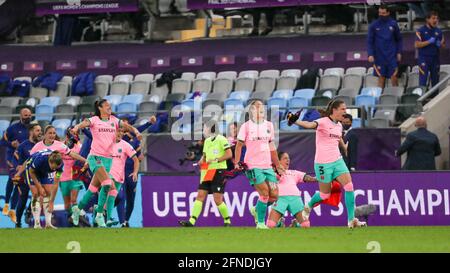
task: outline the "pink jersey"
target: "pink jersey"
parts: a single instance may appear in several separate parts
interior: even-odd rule
[[[72,180],[72,176],[73,172],[72,173],[72,168],[74,165],[76,160],[71,157],[72,156],[67,155],[63,155],[64,168],[61,177],[60,181],[63,182]],[[75,144],[73,148],[69,150],[71,151],[79,154],[79,152],[81,148],[81,144]]]
[[[116,132],[119,128],[119,124],[120,120],[111,114],[109,121],[104,121],[97,116],[89,117],[90,124],[90,128],[93,138],[90,153],[90,155],[102,156],[103,157],[111,158],[113,153],[112,149],[115,143],[116,139]]]
[[[36,144],[32,149],[30,153],[30,155],[32,155],[37,152],[42,150],[47,149],[54,151],[58,151],[59,152],[63,155],[67,155],[70,153],[70,149],[63,143],[59,141],[55,140],[51,145],[48,145],[44,144],[44,141],[41,141],[37,143]]]
[[[136,153],[135,149],[127,142],[123,140],[119,141],[121,142],[116,142],[114,146],[113,147],[113,158],[112,165],[110,173],[117,182],[122,183],[124,182],[125,176],[124,178],[126,159],[132,157],[137,154]]]
[[[341,158],[341,154],[339,148],[339,141],[342,136],[343,129],[341,123],[336,123],[332,121],[329,117],[324,117],[315,121],[318,125],[316,129],[316,145],[315,162],[320,164],[333,162]]]
[[[258,124],[250,120],[241,125],[237,139],[245,143],[246,147],[246,151],[245,155],[244,162],[248,165],[249,169],[257,168],[264,169],[271,168],[272,164],[271,157],[270,147],[269,143],[274,140],[274,128],[273,123],[266,120],[259,124]]]
[[[298,189],[297,184],[300,183],[304,182],[304,176],[307,175],[303,172],[298,171],[294,170],[287,170],[284,175],[282,175],[280,179],[278,184],[279,196],[300,196],[301,194],[300,190]]]

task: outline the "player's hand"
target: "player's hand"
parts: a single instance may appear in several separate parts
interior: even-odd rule
[[[290,113],[287,114],[288,126],[294,125],[293,124],[298,120],[300,116],[301,110],[300,110],[295,113],[288,112]]]
[[[85,164],[83,166],[80,170],[81,173],[84,173],[89,167],[89,166],[88,162],[85,162]]]
[[[16,149],[19,145],[19,142],[16,140],[15,140],[11,142],[11,146]]]
[[[284,175],[286,171],[280,164],[277,168],[276,166],[277,171],[280,176]]]
[[[399,52],[397,55],[397,61],[400,62],[401,62],[402,58],[402,56]]]
[[[139,160],[142,161],[144,160],[144,155],[141,153],[138,157]]]
[[[157,120],[155,116],[154,115],[149,118],[149,122],[152,124],[156,123]]]
[[[39,192],[41,196],[41,197],[45,197],[47,194],[44,188],[42,186],[39,190]]]
[[[140,141],[142,141],[143,138],[140,132],[135,132],[136,138]]]
[[[426,41],[430,44],[434,44],[436,42],[436,38],[434,37],[432,37],[428,40]]]
[[[373,56],[369,56],[368,58],[368,62],[373,63],[374,63],[374,57]]]
[[[132,175],[131,173],[129,177],[132,177],[133,182],[137,182],[138,178],[138,174],[136,173],[132,173]]]

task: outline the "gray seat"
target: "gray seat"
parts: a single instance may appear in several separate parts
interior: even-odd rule
[[[271,77],[261,77],[257,79],[255,88],[255,92],[268,92],[272,93],[274,91],[276,83],[276,79]]]
[[[75,107],[79,105],[81,101],[81,98],[78,96],[71,96],[64,98],[61,100],[61,104],[69,104]]]
[[[353,98],[349,96],[341,95],[339,95],[334,97],[335,100],[342,100],[346,105],[347,106],[353,105],[354,104],[353,102]]]
[[[13,112],[13,109],[16,109],[10,106],[6,105],[0,105],[0,120],[4,120],[11,121],[11,116]]]
[[[382,94],[379,98],[379,102],[377,106],[378,107],[384,109],[389,109],[394,110],[398,107],[392,106],[385,106],[388,105],[393,105],[398,104],[399,100],[399,97],[394,95],[388,94]]]
[[[63,77],[60,81],[60,82],[64,82],[70,85],[69,86],[73,85],[72,84],[73,78],[72,76],[63,76]]]
[[[375,76],[371,74],[367,74],[364,79],[364,87],[378,87],[378,77]]]
[[[215,105],[220,107],[220,109],[223,105],[223,101],[218,100],[214,99],[205,99],[207,100],[203,101],[202,106],[203,109],[208,108],[212,107],[211,106],[211,105]]]
[[[426,91],[426,88],[422,86],[413,86],[415,87],[411,87],[407,88],[405,94],[416,94],[420,96],[424,95]]]
[[[348,67],[345,74],[348,75],[359,75],[363,77],[365,74],[366,76],[366,71],[367,71],[366,67],[350,67],[349,69]]]
[[[101,81],[100,82],[96,82],[94,83],[95,87],[93,96],[94,95],[98,95],[96,96],[104,97],[108,95],[109,93],[109,83]]]
[[[270,69],[272,70],[264,70],[260,72],[259,76],[260,78],[264,77],[277,78],[280,76],[280,71],[275,69]]]
[[[224,93],[228,96],[231,91],[233,90],[233,86],[234,82],[232,79],[223,78],[219,78],[214,81],[213,89],[213,93]]]
[[[270,96],[271,94],[267,92],[256,92],[256,91],[252,93],[248,102],[249,103],[253,100],[258,99],[264,102],[265,103]]]
[[[207,79],[211,81],[215,81],[214,80],[216,77],[216,72],[211,72],[211,71],[209,72],[201,72],[197,74],[196,79]]]
[[[206,100],[217,100],[221,102],[222,104],[225,101],[228,96],[228,94],[221,92],[214,92],[216,93],[211,93],[207,95]]]
[[[150,82],[148,81],[133,81],[130,88],[130,94],[143,94],[145,95],[149,93],[150,89]]]
[[[370,120],[369,121],[368,126],[374,128],[388,128],[390,127],[389,120],[384,118],[374,118]]]
[[[96,77],[95,82],[101,81],[111,83],[113,80],[113,76],[111,75],[100,75]]]
[[[142,81],[150,83],[154,80],[154,75],[152,74],[146,73],[144,74],[138,74],[134,77],[134,81]]]
[[[166,101],[175,102],[180,102],[180,103],[185,99],[186,95],[187,94],[179,93],[174,93],[167,95]]]
[[[342,88],[352,88],[358,90],[361,88],[363,81],[363,77],[360,75],[351,74],[347,75],[344,75],[342,84]]]
[[[158,88],[153,90],[152,91],[149,96],[148,101],[152,101],[158,103],[162,102],[162,101],[166,100],[168,93],[169,93],[167,89],[162,88]]]
[[[110,91],[110,95],[119,95],[123,96],[128,94],[129,92],[129,83],[127,82],[114,82],[111,84]]]
[[[419,72],[411,72],[410,74],[409,72],[408,78],[408,82],[407,86],[408,88],[411,87],[419,86]]]
[[[293,90],[296,88],[297,84],[298,78],[291,76],[282,76],[279,78],[278,79],[276,87],[276,90]]]
[[[293,77],[300,78],[301,76],[301,70],[299,69],[286,69],[281,72],[281,77]]]
[[[75,118],[75,108],[73,105],[69,104],[61,104],[57,106],[55,110],[55,113],[60,114],[65,114],[63,115],[56,115],[55,119],[71,119]]]
[[[114,78],[114,82],[124,82],[131,83],[133,80],[134,76],[130,74],[119,74],[121,75],[116,75]]]
[[[386,119],[390,121],[390,125],[391,124],[395,121],[396,110],[391,109],[387,109],[381,108],[383,109],[378,108],[377,107],[374,116],[374,118]]]
[[[171,93],[177,93],[186,94],[190,93],[191,89],[191,82],[190,80],[182,79],[174,79],[172,83],[172,88]]]
[[[336,89],[332,89],[328,88],[330,89],[326,89],[318,90],[315,95],[316,96],[321,96],[330,97],[328,98],[333,99],[336,95],[337,91]]]
[[[324,77],[326,75],[335,75],[341,77],[343,77],[345,73],[345,69],[340,67],[336,67],[334,68],[327,68],[323,73]]]
[[[149,101],[145,101],[141,103],[140,102],[138,115],[139,117],[155,115],[157,113],[159,105],[160,104],[155,102]]]
[[[319,89],[336,89],[336,90],[340,88],[340,83],[341,79],[339,76],[335,75],[323,75],[322,77],[321,75]]]
[[[1,98],[0,106],[8,106],[12,108],[16,108],[19,104],[21,100],[21,97],[3,97],[5,98]]]
[[[158,87],[156,81],[156,80],[152,82],[150,91],[150,95],[155,94],[165,94],[165,98],[170,92],[169,87],[165,84],[161,86]]]
[[[382,94],[391,95],[398,96],[396,97],[401,97],[403,95],[404,89],[403,87],[385,87]]]
[[[221,71],[223,72],[219,72],[216,77],[218,79],[226,79],[235,80],[237,77],[237,72],[235,71]]]
[[[354,99],[359,93],[359,89],[349,88],[343,88],[339,90],[338,95],[343,96],[348,96]]]
[[[212,89],[212,80],[204,78],[197,78],[199,79],[195,79],[192,84],[192,91],[194,92],[198,91],[204,93],[210,93]]]
[[[248,91],[252,92],[254,89],[255,83],[255,79],[251,78],[249,78],[243,77],[245,78],[240,78],[236,79],[235,86],[235,91]]]
[[[34,87],[32,86],[30,90],[29,96],[31,97],[35,97],[41,99],[48,96],[48,90],[46,88],[38,87]]]
[[[325,96],[314,96],[311,101],[311,106],[327,106],[327,104],[332,100],[329,97]]]
[[[181,79],[192,81],[195,79],[196,75],[195,73],[191,72],[183,72],[181,76]]]
[[[259,72],[255,70],[245,70],[240,72],[238,78],[248,78],[257,79],[259,75]]]
[[[67,96],[69,92],[69,84],[66,82],[61,82],[61,81],[57,83],[57,89],[54,91],[49,90],[49,96],[56,96],[62,98],[67,97]]]

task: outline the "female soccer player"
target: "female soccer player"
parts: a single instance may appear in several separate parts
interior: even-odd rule
[[[304,221],[301,211],[305,208],[301,197],[301,193],[297,186],[297,184],[305,182],[317,182],[316,178],[310,176],[303,172],[289,169],[290,161],[289,154],[284,152],[280,152],[279,157],[280,163],[286,171],[279,179],[278,187],[279,193],[278,200],[272,205],[272,209],[269,215],[269,218],[266,225],[270,228],[274,228],[282,217],[283,217],[286,211],[289,211],[291,215],[295,217],[297,223],[303,227],[309,227],[310,225],[309,221]]]
[[[46,228],[56,228],[51,224],[54,200],[57,192],[60,177],[63,170],[63,162],[61,154],[57,151],[52,151],[47,149],[35,153],[27,160],[25,170],[25,178],[32,192],[32,202],[34,221],[34,229],[41,229],[40,220],[41,206],[40,202],[42,201],[45,214]]]
[[[316,192],[310,201],[305,207],[303,213],[303,218],[309,221],[309,215],[312,207],[316,204],[330,197],[331,189],[331,182],[335,179],[341,184],[345,191],[345,201],[348,219],[348,226],[350,229],[367,225],[354,217],[355,203],[354,190],[350,173],[342,157],[339,149],[339,145],[344,146],[342,139],[342,134],[343,130],[341,122],[346,114],[346,106],[343,101],[338,99],[330,101],[324,113],[324,117],[312,122],[294,120],[299,118],[293,115],[294,119],[289,121],[308,129],[316,129],[316,149],[314,165],[315,173],[319,183],[320,192]]]
[[[117,130],[116,143],[113,148],[113,159],[111,171],[112,178],[115,185],[115,189],[110,190],[106,200],[107,220],[106,225],[110,227],[118,223],[118,222],[113,219],[112,214],[116,198],[125,180],[125,167],[127,159],[131,158],[133,161],[133,172],[129,176],[132,182],[136,183],[138,178],[139,164],[139,160],[137,157],[137,153],[133,147],[126,141],[122,139],[124,134],[124,130],[122,129]],[[104,197],[100,196],[101,201]]]
[[[278,196],[277,179],[275,172],[271,165],[274,164],[280,175],[284,174],[284,169],[280,164],[276,148],[274,142],[274,128],[273,124],[265,119],[265,108],[261,100],[255,100],[251,102],[249,112],[249,120],[242,125],[239,131],[237,144],[235,150],[235,168],[240,168],[239,164],[241,156],[242,147],[246,145],[246,152],[244,160],[248,167],[246,175],[249,180],[250,185],[254,186],[259,195],[259,199],[256,206],[257,224],[256,228],[261,229],[268,229],[265,223],[266,212],[269,200],[269,198],[271,202],[276,200]]]
[[[84,208],[89,201],[92,195],[98,192],[98,188],[101,186],[103,191],[107,193],[111,189],[115,189],[109,174],[111,169],[112,161],[113,147],[116,141],[116,132],[122,126],[126,131],[133,132],[138,139],[142,139],[140,132],[135,128],[128,124],[120,122],[120,120],[112,114],[111,105],[105,98],[95,102],[95,114],[93,117],[86,119],[72,129],[72,133],[76,133],[81,129],[89,127],[93,137],[90,153],[87,160],[88,160],[89,167],[94,175],[88,190],[83,197],[79,204],[72,208],[72,216],[74,226],[78,225],[81,208]],[[99,227],[106,227],[105,220],[102,213],[97,212],[95,221]],[[99,198],[97,209],[102,211],[105,204],[107,195],[103,194],[103,199]]]
[[[230,226],[231,224],[227,206],[223,201],[223,196],[225,189],[226,178],[224,176],[224,172],[227,168],[227,160],[232,158],[232,153],[227,139],[222,135],[217,133],[218,129],[217,123],[207,124],[204,128],[204,134],[206,138],[203,147],[203,155],[198,163],[201,168],[207,167],[202,171],[200,184],[198,188],[197,196],[192,210],[190,219],[187,221],[179,221],[180,226],[189,227],[194,226],[202,210],[203,203],[209,194],[213,194],[214,201],[218,209],[224,220],[224,226]]]

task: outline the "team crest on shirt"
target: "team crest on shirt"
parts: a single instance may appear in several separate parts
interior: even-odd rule
[[[111,126],[114,127],[114,123],[111,123]]]
[[[393,31],[394,30],[392,26],[390,26],[389,29],[391,31]]]
[[[267,133],[270,134],[272,132],[268,129],[267,128]]]
[[[120,147],[118,150],[118,153],[122,153],[122,149]]]

